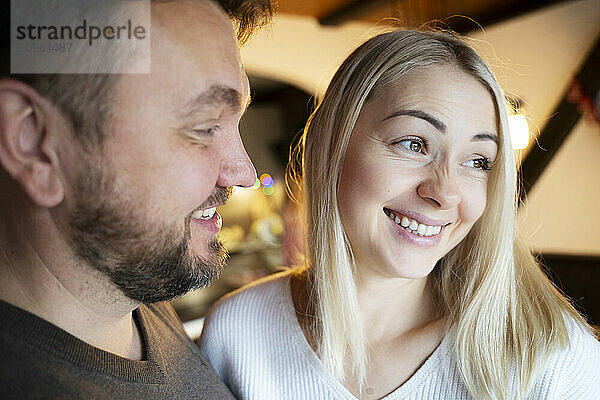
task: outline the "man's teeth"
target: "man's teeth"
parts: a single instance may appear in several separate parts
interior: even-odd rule
[[[216,207],[212,207],[214,208],[210,208],[202,210],[198,210],[193,213],[192,216],[194,219],[207,220],[211,219],[214,215],[216,211]]]
[[[442,226],[432,226],[421,223],[413,219],[403,216],[397,215],[392,212],[388,210],[385,210],[386,215],[391,218],[394,222],[409,232],[415,234],[419,236],[431,236],[439,234],[441,230]]]

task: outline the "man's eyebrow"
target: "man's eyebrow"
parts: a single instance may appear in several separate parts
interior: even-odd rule
[[[222,106],[226,106],[235,111],[241,111],[244,103],[243,97],[241,93],[233,88],[221,85],[213,85],[205,91],[194,98],[188,103],[184,110],[184,114],[187,115],[192,114],[198,110],[209,107]]]
[[[400,110],[385,118],[384,121],[395,117],[402,116],[406,115],[422,119],[429,123],[442,133],[445,133],[447,128],[443,122],[436,118],[422,111],[418,110]]]

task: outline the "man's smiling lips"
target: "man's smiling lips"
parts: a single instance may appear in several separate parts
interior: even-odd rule
[[[195,225],[200,227],[204,230],[208,231],[212,234],[217,234],[220,230],[222,226],[222,219],[219,213],[216,211],[216,207],[212,207],[206,209],[198,210],[193,213],[191,222]]]
[[[211,219],[216,212],[216,206],[213,207],[204,209],[196,210],[192,215],[193,220],[194,219],[203,220],[207,220]]]
[[[194,211],[191,215],[191,222],[195,225],[200,226],[204,230],[208,231],[212,234],[217,234],[220,230],[222,226],[222,220],[221,216],[217,211],[217,207],[224,205],[222,204],[214,204],[208,207]]]
[[[197,220],[211,220],[216,213],[216,208],[225,205],[231,196],[232,192],[231,188],[217,187],[205,202],[197,209],[191,214],[192,219]]]

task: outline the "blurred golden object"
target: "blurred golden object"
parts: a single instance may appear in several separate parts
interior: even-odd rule
[[[241,244],[245,237],[245,231],[241,226],[236,224],[237,225],[226,226],[222,228],[220,232],[219,237],[223,243],[230,252],[234,252],[238,250]]]

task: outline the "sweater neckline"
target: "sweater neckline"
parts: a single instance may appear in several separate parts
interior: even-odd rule
[[[318,372],[318,376],[325,380],[327,387],[334,391],[335,395],[342,396],[348,399],[357,400],[357,398],[326,370],[321,361],[308,342],[297,319],[291,292],[291,280],[289,275],[282,288],[284,292],[282,297],[284,300],[283,305],[285,309],[283,312],[292,331],[292,338],[301,352],[305,359],[314,370]],[[415,390],[426,382],[428,377],[441,368],[443,360],[447,355],[448,351],[447,338],[445,334],[442,341],[419,368],[415,372],[411,377],[393,391],[379,400],[398,400],[415,392]]]
[[[0,310],[3,322],[3,330],[12,332],[15,338],[51,355],[56,358],[64,360],[77,367],[96,373],[102,373],[126,381],[131,381],[147,383],[162,383],[166,379],[160,361],[160,355],[157,351],[157,338],[152,331],[150,322],[152,311],[143,305],[133,311],[133,316],[142,332],[146,358],[140,361],[128,359],[100,349],[85,342],[53,324],[27,311],[0,300]]]

